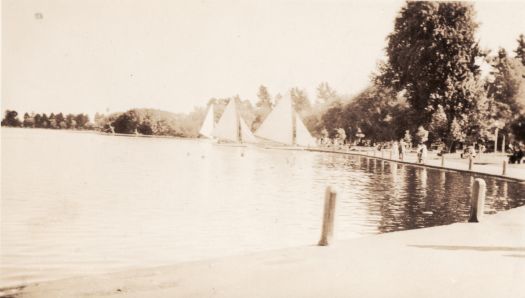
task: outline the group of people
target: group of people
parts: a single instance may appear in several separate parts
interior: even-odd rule
[[[402,139],[398,142],[394,140],[391,144],[391,154],[392,158],[402,160],[405,158],[408,151],[408,146],[406,142]],[[425,144],[421,143],[420,143],[416,149],[417,155],[417,162],[420,163],[424,163],[424,160],[427,158],[428,150]],[[384,145],[381,145],[379,149],[381,150],[382,149]]]
[[[523,148],[524,147],[520,144],[511,144],[510,143],[509,148],[511,155],[509,155],[509,163],[514,164],[520,164],[525,154]]]
[[[378,144],[376,149],[380,150],[389,148],[391,151],[391,158],[395,159],[404,160],[410,147],[402,138],[400,141],[395,141],[387,143]],[[510,152],[509,159],[509,163],[521,163],[525,156],[524,148],[523,144],[509,144],[507,152]],[[467,158],[471,157],[473,158],[485,152],[486,148],[482,143],[479,147],[479,151],[476,150],[474,146],[469,146],[460,154],[461,158]],[[417,163],[423,164],[427,158],[428,152],[428,147],[423,143],[419,143],[416,149],[417,157]],[[340,149],[345,146],[349,147],[349,144],[346,144],[338,140],[333,140],[329,138],[322,138],[318,140],[318,145],[325,146],[334,146]]]

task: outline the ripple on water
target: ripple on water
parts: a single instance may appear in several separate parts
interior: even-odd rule
[[[184,261],[317,243],[320,232],[325,187],[331,184],[338,192],[335,238],[340,239],[446,224],[466,220],[473,177],[468,174],[440,171],[354,156],[323,153],[216,146],[206,141],[118,137],[59,131],[2,128],[2,166],[1,263],[0,286],[15,286],[39,281],[139,267],[164,265]],[[487,183],[487,209],[499,211],[523,205],[525,185],[484,177]]]

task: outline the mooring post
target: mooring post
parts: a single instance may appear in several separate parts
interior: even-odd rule
[[[484,211],[484,207],[486,188],[486,184],[484,180],[480,178],[474,179],[474,181],[471,199],[471,203],[470,214],[469,222],[479,222],[483,215]]]
[[[444,153],[442,153],[441,158],[441,167],[444,167],[445,162],[445,158]]]
[[[325,200],[323,217],[322,230],[321,238],[318,244],[320,246],[328,246],[332,238],[333,234],[333,230],[335,215],[336,192],[332,190],[330,186],[327,186],[325,193]]]
[[[472,171],[473,165],[473,160],[472,156],[469,156],[469,171]]]
[[[506,175],[507,167],[507,160],[503,160],[502,175],[504,176]]]

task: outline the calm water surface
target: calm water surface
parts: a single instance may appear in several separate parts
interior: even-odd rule
[[[17,286],[33,282],[140,267],[166,265],[184,261],[296,246],[316,244],[320,234],[324,189],[329,184],[338,190],[335,239],[346,239],[379,233],[441,225],[468,219],[469,199],[474,176],[409,166],[360,157],[321,153],[221,146],[202,141],[190,140],[119,137],[61,131],[1,128],[2,145],[0,287]],[[484,177],[487,183],[487,209],[494,212],[525,205],[525,185]]]

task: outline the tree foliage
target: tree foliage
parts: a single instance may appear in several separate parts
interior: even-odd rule
[[[262,107],[271,109],[272,105],[271,97],[266,86],[262,85],[259,88],[257,95],[258,100],[256,104],[257,107],[260,108]]]
[[[329,103],[335,100],[338,100],[338,95],[336,91],[330,87],[328,83],[326,82],[322,82],[317,88],[317,97],[321,104],[322,103]]]
[[[517,40],[518,44],[518,45],[515,51],[516,55],[516,58],[520,60],[523,66],[524,65],[525,67],[525,37],[522,33]]]
[[[497,55],[487,58],[492,67],[491,76],[491,81],[487,87],[489,97],[499,103],[500,117],[503,116],[502,111],[506,109],[512,114],[511,117],[518,115],[525,112],[525,66],[516,58],[509,57],[504,49],[500,49]]]
[[[18,112],[10,110],[6,110],[5,113],[4,118],[1,122],[1,126],[17,127],[21,126],[21,123],[19,119],[18,118]]]
[[[416,135],[416,141],[418,144],[422,144],[428,141],[429,132],[422,126],[419,126],[417,131],[416,132],[415,137]]]
[[[262,123],[268,114],[271,112],[273,104],[269,93],[267,89],[264,85],[260,85],[257,95],[258,99],[256,103],[256,108],[254,112],[254,116],[253,121],[249,124],[253,130],[259,129],[258,128]]]
[[[435,111],[432,115],[431,121],[429,125],[429,129],[432,133],[430,135],[430,139],[434,141],[439,141],[439,142],[443,141],[444,136],[448,135],[447,134],[448,126],[447,116],[442,106],[438,105],[437,109]]]
[[[206,111],[204,108],[196,108],[188,114],[179,114],[153,109],[135,109],[129,110],[123,113],[114,113],[106,116],[102,115],[98,115],[97,128],[106,132],[111,132],[113,127],[115,133],[132,134],[137,133],[147,135],[174,136],[181,137],[198,137],[198,132]]]
[[[7,110],[4,119],[2,122],[2,126],[12,126],[22,126],[28,128],[42,128],[65,129],[93,129],[89,121],[89,117],[85,114],[81,113],[76,115],[74,114],[68,114],[65,118],[62,113],[51,113],[49,117],[44,113],[41,116],[39,113],[35,114],[24,113],[23,122],[20,122],[17,117],[18,113],[15,111],[11,111]]]
[[[293,87],[295,88],[290,89],[290,97],[292,101],[293,106],[295,110],[296,111],[301,114],[306,114],[311,108],[311,104],[305,91],[304,90],[297,87]]]
[[[447,129],[439,134],[449,142],[457,141],[452,129],[453,125],[459,125],[461,131],[472,131],[471,127],[479,127],[481,123],[471,123],[474,119],[471,114],[476,112],[479,107],[478,101],[483,100],[484,94],[483,84],[479,84],[479,67],[476,61],[484,55],[479,49],[475,36],[475,31],[478,25],[474,20],[474,13],[473,4],[464,2],[407,2],[396,19],[394,30],[389,36],[387,50],[388,61],[381,66],[380,74],[377,78],[377,83],[382,86],[391,88],[395,91],[404,91],[412,109],[417,112],[414,119],[417,125],[428,126],[434,113],[441,106],[446,116]]]

